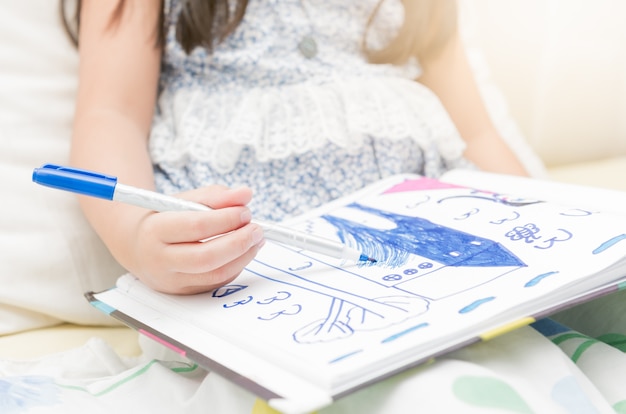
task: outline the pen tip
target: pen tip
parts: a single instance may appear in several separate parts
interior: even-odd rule
[[[367,261],[372,263],[376,263],[378,261],[375,259],[370,257],[363,254],[361,254],[360,259],[360,261]]]

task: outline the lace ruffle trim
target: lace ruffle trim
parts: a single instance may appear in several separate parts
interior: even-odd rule
[[[294,85],[271,89],[254,89],[239,93],[210,94],[201,90],[180,90],[161,95],[159,111],[154,123],[150,141],[151,154],[155,163],[179,165],[190,159],[205,161],[218,172],[225,173],[233,170],[243,146],[251,146],[260,162],[292,156],[322,147],[330,142],[347,149],[357,151],[368,136],[397,140],[410,137],[424,148],[436,148],[445,160],[454,160],[460,158],[465,145],[437,97],[422,85],[410,80],[391,78],[336,81],[322,85]]]

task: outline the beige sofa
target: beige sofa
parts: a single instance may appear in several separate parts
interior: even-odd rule
[[[35,187],[29,180],[30,170],[44,162],[66,162],[76,81],[77,55],[61,30],[57,16],[57,3],[49,0],[30,0],[26,2],[3,2],[0,11],[0,43],[4,46],[0,58],[0,174],[17,178],[4,192],[15,203],[1,203],[0,240],[4,257],[0,257],[0,330],[0,358],[31,358],[81,345],[94,336],[105,338],[122,356],[140,353],[137,334],[92,310],[81,295],[83,290],[104,288],[121,272],[82,219],[73,198]],[[462,27],[472,61],[494,118],[513,146],[521,153],[533,173],[541,178],[626,191],[626,30],[621,27],[626,17],[626,4],[620,0],[585,0],[577,2],[566,0],[462,0]],[[28,205],[48,209],[45,218]]]
[[[587,0],[572,2],[565,0],[469,0],[464,2],[469,37],[481,50],[489,67],[494,82],[504,94],[512,114],[528,142],[540,157],[547,168],[550,178],[555,180],[622,190],[626,190],[626,64],[626,30],[623,25],[626,14],[626,3],[620,0]]]

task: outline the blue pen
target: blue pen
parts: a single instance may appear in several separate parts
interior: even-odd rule
[[[42,167],[34,169],[32,179],[36,183],[53,188],[81,194],[125,203],[160,212],[167,211],[207,211],[212,209],[205,205],[126,185],[117,182],[117,177],[86,170],[45,163]],[[357,250],[336,241],[298,231],[271,223],[254,220],[252,221],[261,226],[267,239],[313,252],[340,259],[358,262],[362,261],[377,262],[371,258]]]

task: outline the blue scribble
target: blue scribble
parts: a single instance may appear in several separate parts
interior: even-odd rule
[[[0,412],[4,414],[22,413],[31,408],[45,406],[52,406],[60,403],[60,399],[59,395],[60,391],[58,387],[50,377],[38,376],[20,376],[16,377],[8,377],[0,379]]]
[[[309,261],[307,261],[307,262],[300,266],[295,268],[289,267],[288,270],[293,271],[300,271],[309,268],[313,266],[313,262]]]
[[[511,230],[504,235],[512,241],[516,241],[523,240],[527,243],[532,243],[536,240],[542,238],[536,234],[541,230],[533,223],[529,223],[523,226],[516,226]]]
[[[474,194],[487,194],[481,191],[475,190],[473,195],[459,195],[446,197],[439,200],[438,203],[448,200],[452,199],[465,198],[470,198],[492,202],[515,207],[521,207],[525,206],[544,202],[540,200],[530,199],[525,199],[520,197],[514,198],[504,194],[490,193],[486,196]]]
[[[494,300],[497,299],[493,296],[489,297],[488,297],[477,300],[466,306],[461,309],[457,312],[462,314],[471,312],[477,308],[481,305]]]
[[[240,300],[238,300],[230,304],[226,304],[226,303],[222,305],[224,309],[231,308],[237,306],[244,305],[251,302],[253,300],[253,296],[248,296],[244,299]]]
[[[338,357],[330,361],[329,360],[329,364],[332,364],[343,360],[347,358],[351,357],[355,355],[363,352],[363,350],[361,348],[360,350],[354,351]]]
[[[524,287],[532,287],[536,285],[542,280],[545,278],[559,273],[558,271],[553,271],[545,273],[544,273],[537,276],[532,279],[525,284]]]
[[[570,209],[570,210],[572,213],[563,212],[565,213],[559,213],[560,215],[565,216],[586,216],[594,214],[593,212],[587,210],[579,209]]]
[[[427,327],[430,324],[426,323],[422,323],[415,326],[409,328],[403,331],[397,333],[386,338],[381,341],[381,343],[387,343],[395,340],[419,329]]]
[[[405,264],[411,254],[418,255],[438,262],[445,265],[458,267],[463,266],[489,267],[508,266],[526,266],[523,262],[511,252],[497,242],[430,222],[426,219],[387,212],[354,203],[346,207],[377,215],[392,222],[396,225],[393,229],[376,229],[345,219],[329,215],[321,216],[338,229],[338,236],[344,243],[350,235],[364,251],[371,251],[376,250],[376,258],[391,266],[399,267]]]
[[[512,221],[517,220],[520,216],[520,214],[518,212],[514,211],[512,212],[513,216],[513,217],[498,219],[500,220],[495,220],[489,221],[489,223],[499,225],[503,224],[509,221]]]
[[[622,240],[626,239],[626,234],[622,234],[620,235],[615,237],[603,243],[597,248],[593,250],[592,254],[597,254],[601,253],[614,245]]]
[[[541,242],[542,243],[548,245],[546,246],[533,246],[534,248],[539,249],[548,249],[553,247],[556,242],[564,242],[569,240],[573,237],[573,233],[570,232],[564,229],[557,229],[557,231],[564,233],[565,233],[565,238],[558,238],[555,236]]]
[[[214,290],[212,294],[213,297],[220,298],[225,297],[238,292],[248,287],[245,285],[231,284],[229,285],[225,285]]]
[[[354,329],[346,322],[342,320],[342,311],[345,305],[345,302],[336,298],[333,298],[327,315],[322,319],[313,322],[299,329],[293,333],[293,338],[296,343],[307,343],[324,342],[346,337],[350,336],[354,333]]]

